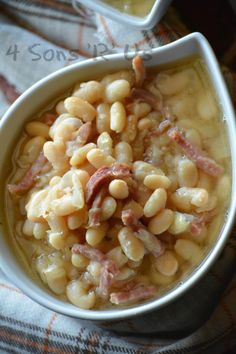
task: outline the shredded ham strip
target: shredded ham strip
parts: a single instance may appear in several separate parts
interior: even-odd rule
[[[128,291],[113,293],[110,296],[110,302],[117,305],[122,304],[123,304],[135,301],[143,300],[151,297],[155,294],[156,288],[153,286],[148,286],[140,285]]]
[[[102,188],[98,193],[95,198],[92,205],[91,209],[89,211],[89,221],[88,223],[89,227],[98,227],[100,224],[101,220],[101,216],[102,208],[101,210],[102,203],[104,199],[107,192],[107,190],[106,188]]]
[[[157,257],[161,256],[164,252],[165,248],[163,243],[154,235],[144,228],[140,228],[137,233],[137,238],[139,238],[143,243],[146,249],[156,257]]]
[[[119,271],[115,264],[115,266],[111,268],[111,264],[109,263],[104,263],[102,268],[101,273],[98,290],[99,295],[105,300],[109,299],[110,289],[114,282],[115,278]]]
[[[130,228],[134,231],[136,232],[140,230],[140,228],[144,228],[144,226],[135,215],[133,211],[131,209],[127,209],[122,211],[122,221],[124,224],[126,226]]]
[[[116,163],[111,166],[105,166],[98,169],[91,177],[86,186],[86,201],[89,205],[90,204],[92,203],[99,189],[107,183],[108,183],[114,179],[119,178],[129,177],[130,175],[130,168],[129,166],[125,164]]]
[[[26,173],[22,179],[18,183],[14,184],[8,184],[7,188],[11,194],[23,193],[29,190],[34,184],[39,174],[47,161],[46,157],[44,156],[43,152],[41,152],[38,157]]]
[[[154,94],[149,91],[143,89],[137,88],[133,88],[131,92],[132,98],[134,99],[138,99],[147,103],[151,106],[154,110],[161,111],[162,107],[162,106],[161,102],[158,102],[158,100],[155,96]]]
[[[52,126],[56,119],[57,119],[58,115],[51,113],[45,113],[43,116],[43,122],[49,126]]]
[[[158,238],[162,241],[160,242],[163,242],[165,249],[173,249],[176,241],[176,237],[168,232],[167,231],[163,233],[159,235],[158,234]]]
[[[205,212],[200,215],[194,216],[194,218],[190,225],[190,231],[192,234],[192,235],[196,236],[200,235],[205,225],[210,222],[215,213],[211,212]]]
[[[129,227],[130,228],[135,232],[136,237],[142,241],[146,249],[156,257],[158,257],[164,253],[164,246],[162,242],[154,235],[148,231],[142,223],[137,219],[132,210],[128,209],[129,210],[123,210],[122,213],[122,220],[125,226]]]
[[[85,244],[75,244],[72,248],[72,253],[77,254],[81,254],[90,259],[91,260],[101,263],[107,259],[106,255],[99,250],[95,248]]]
[[[129,280],[131,279],[126,279],[124,280],[120,280],[116,281],[115,286],[115,288],[121,289],[121,287],[123,291],[128,291],[132,289],[136,286],[137,286],[137,281],[133,279]]]
[[[135,78],[137,87],[141,87],[143,83],[146,78],[146,71],[142,58],[140,56],[136,56],[133,60],[132,62],[132,66],[135,73]]]
[[[100,279],[98,290],[99,293],[102,298],[107,299],[109,295],[109,291],[112,284],[116,275],[118,274],[119,270],[114,261],[110,259],[103,253],[99,250],[95,248],[88,245],[82,244],[75,244],[72,248],[72,253],[79,254],[81,254],[93,261],[96,261],[102,264],[102,267]]]
[[[79,145],[83,145],[87,143],[91,137],[93,132],[92,123],[90,122],[86,122],[78,129],[77,138],[77,142],[81,144]]]
[[[188,141],[177,127],[175,127],[170,129],[167,133],[171,140],[175,141],[176,143],[180,145],[187,157],[188,157],[196,164],[198,168],[202,170],[209,175],[216,177],[220,175],[223,171],[223,168],[217,164],[214,160],[206,156],[205,157],[205,153]]]
[[[151,137],[158,137],[160,136],[168,130],[172,125],[171,121],[168,119],[167,119],[163,121],[159,124],[159,126],[155,131],[151,131],[150,134]]]

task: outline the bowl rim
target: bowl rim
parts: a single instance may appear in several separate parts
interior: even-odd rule
[[[11,263],[4,259],[4,256],[1,257],[1,267],[5,274],[10,275],[10,280],[28,296],[35,301],[53,311],[76,318],[99,321],[108,320],[118,320],[138,316],[160,308],[177,299],[201,279],[207,272],[209,268],[220,254],[230,234],[234,221],[236,209],[236,171],[232,170],[232,195],[228,212],[227,219],[219,237],[213,248],[208,254],[202,262],[200,266],[196,268],[187,279],[183,279],[176,287],[159,298],[151,300],[129,308],[123,308],[100,310],[84,310],[76,307],[68,303],[56,301],[56,296],[50,296],[42,289],[43,296],[35,291],[34,287],[30,288],[29,283],[24,283],[28,278],[24,272],[20,270],[21,278],[14,273],[14,268]],[[234,112],[225,83],[219,70],[218,64],[214,54],[210,46],[205,37],[201,34],[196,32],[182,38],[176,41],[162,47],[153,50],[153,55],[158,55],[159,52],[163,52],[193,41],[198,44],[209,62],[211,69],[215,71],[215,80],[217,80],[217,85],[216,92],[221,91],[221,96],[228,113],[227,121],[230,127],[229,132],[229,143],[231,151],[231,158],[232,166],[236,166],[236,145],[232,143],[236,136],[236,125]],[[49,75],[37,82],[23,93],[13,104],[4,115],[0,122],[0,133],[9,120],[14,119],[14,112],[19,106],[23,105],[26,98],[53,79],[59,77],[68,72],[85,67],[94,60],[91,59],[76,63],[61,69]],[[114,54],[106,56],[106,58],[113,61],[122,61],[122,54]],[[3,251],[8,249],[4,241],[3,237],[0,237],[0,246]],[[104,56],[97,59],[97,62],[104,61]],[[209,72],[210,79],[212,78]]]
[[[79,3],[89,8],[96,12],[97,12],[119,23],[129,25],[137,29],[148,29],[152,28],[155,24],[159,22],[172,0],[155,0],[153,5],[151,9],[146,16],[140,17],[124,13],[115,8],[111,5],[107,4],[100,0],[73,0],[73,5],[76,10]],[[160,14],[157,13],[160,11]]]

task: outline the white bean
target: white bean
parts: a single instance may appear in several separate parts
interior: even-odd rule
[[[82,164],[86,161],[88,152],[96,148],[96,144],[92,143],[89,143],[79,148],[74,151],[72,156],[70,160],[70,164],[73,166],[78,166]]]
[[[105,97],[106,101],[112,103],[116,101],[122,101],[122,100],[130,95],[130,84],[127,80],[121,79],[120,80],[116,80],[107,85],[105,89]]]
[[[111,131],[110,126],[110,105],[106,103],[102,103],[97,106],[97,108],[96,127],[99,134],[100,134],[104,132],[108,132],[109,133]]]
[[[214,100],[214,99],[210,93],[206,91],[206,92],[200,94],[199,98],[198,96],[197,107],[198,113],[201,118],[205,120],[210,120],[214,118],[217,114],[217,104]]]
[[[174,235],[177,235],[183,233],[187,231],[194,217],[191,215],[186,214],[182,213],[176,211],[175,213],[174,211],[174,218],[172,223],[168,229],[168,232]]]
[[[49,231],[48,234],[48,241],[51,246],[57,250],[63,250],[65,247],[65,239],[62,234],[61,232],[55,232]]]
[[[81,254],[72,254],[71,259],[71,261],[73,265],[81,270],[85,270],[89,264],[89,262],[90,262],[88,258]]]
[[[136,271],[135,270],[130,268],[126,266],[122,268],[121,268],[119,272],[116,277],[116,280],[119,281],[131,279],[136,275]]]
[[[65,153],[65,146],[63,142],[59,141],[55,142],[49,141],[44,144],[43,149],[44,154],[47,159],[52,163],[54,169],[60,171],[65,171],[69,169],[69,165],[68,158]]]
[[[28,135],[33,137],[40,136],[41,136],[47,139],[49,138],[49,126],[44,123],[36,121],[32,121],[32,122],[27,123],[25,128]]]
[[[209,197],[207,190],[206,190],[202,188],[196,188],[182,187],[178,189],[171,196],[171,200],[174,205],[179,209],[186,212],[190,211],[193,207],[204,207],[207,205]]]
[[[137,128],[141,131],[145,130],[149,130],[152,126],[152,122],[151,119],[150,119],[146,117],[144,118],[143,118],[138,121]]]
[[[158,257],[155,262],[155,266],[158,271],[162,274],[166,276],[172,276],[177,272],[178,268],[178,262],[173,252],[166,250],[164,254]]]
[[[60,114],[54,122],[50,128],[49,133],[49,134],[52,139],[54,139],[54,135],[57,128],[61,123],[62,122],[67,119],[71,118],[75,118],[76,117],[72,117],[69,113],[62,113],[64,114]],[[80,121],[77,117],[76,119],[78,119]],[[82,120],[81,123],[82,125]]]
[[[106,255],[115,262],[118,268],[120,268],[124,266],[128,261],[128,259],[124,254],[121,247],[119,246],[117,246],[109,251]]]
[[[148,103],[144,102],[140,102],[136,101],[127,106],[128,112],[134,115],[139,119],[144,117],[151,112],[151,107]]]
[[[231,180],[230,176],[226,175],[221,176],[219,180],[218,181],[216,188],[216,192],[219,200],[219,202],[224,203],[228,200],[229,194],[231,190]]]
[[[208,175],[202,171],[199,171],[199,179],[197,185],[198,188],[203,188],[207,190],[209,192],[211,192],[212,188],[214,185],[214,178]]]
[[[32,194],[31,195],[29,200],[27,204],[26,205],[27,217],[30,221],[37,222],[44,222],[43,218],[47,209],[47,206],[45,205],[45,201],[48,195],[48,190],[43,189]]]
[[[152,282],[153,283],[157,285],[168,285],[172,283],[175,279],[175,277],[173,276],[168,276],[164,275],[159,272],[153,267],[150,272],[150,279]]]
[[[87,229],[85,237],[87,242],[89,245],[94,246],[100,243],[106,235],[108,228],[108,227],[107,223],[103,222],[99,227],[95,228],[89,228]]]
[[[109,156],[105,155],[103,151],[100,149],[91,149],[87,154],[87,160],[97,169],[104,166],[109,166],[115,163],[115,159],[111,156]]]
[[[46,223],[35,223],[33,230],[33,234],[36,239],[42,239],[46,237],[47,233],[47,232],[49,229],[48,224]]]
[[[72,139],[73,137],[73,133],[75,133],[82,125],[82,121],[79,119],[75,117],[68,117],[67,119],[63,120],[59,123],[57,125],[53,131],[53,139],[56,143],[57,140],[62,140],[65,142]]]
[[[134,176],[137,181],[143,181],[146,176],[149,175],[155,174],[156,175],[164,175],[162,171],[158,168],[150,164],[143,161],[135,161],[133,164],[133,170]]]
[[[42,149],[46,141],[45,137],[37,136],[29,140],[25,145],[21,156],[19,160],[20,163],[23,158],[23,165],[25,161],[25,163],[27,165],[28,165],[34,162],[38,156]]]
[[[125,127],[126,123],[126,112],[124,106],[121,102],[114,102],[111,107],[110,114],[110,128],[117,133],[119,133],[123,131]]]
[[[103,95],[104,88],[102,84],[96,81],[87,81],[89,82],[85,82],[78,85],[80,86],[76,86],[74,91],[72,95],[80,98],[90,103],[94,103],[102,99]]]
[[[196,129],[192,128],[188,129],[186,129],[186,134],[185,132],[186,139],[190,141],[191,143],[195,145],[201,149],[202,147],[202,141],[199,133]]]
[[[59,101],[56,106],[55,109],[58,115],[60,115],[66,113],[67,113],[67,111],[64,105],[64,100],[60,101]]]
[[[114,179],[116,180],[111,181],[109,185],[109,192],[111,195],[113,197],[117,199],[125,199],[128,197],[129,193],[129,191],[127,183],[125,181],[118,179]]]
[[[63,268],[52,265],[45,270],[45,275],[49,288],[55,293],[59,295],[64,293],[66,289],[67,280],[66,277],[66,273],[64,269]]]
[[[69,97],[64,100],[65,107],[69,113],[73,116],[80,118],[85,122],[92,121],[96,116],[96,111],[94,107],[91,104],[84,100],[78,97]]]
[[[87,267],[88,272],[92,275],[93,278],[98,279],[100,277],[102,269],[102,267],[101,263],[100,263],[96,261],[92,261],[92,259],[89,263],[89,265]]]
[[[182,158],[177,160],[177,173],[179,185],[181,187],[195,187],[198,181],[198,171],[196,166],[192,161],[185,158],[183,160]]]
[[[130,143],[134,141],[137,135],[137,117],[134,115],[128,115],[126,118],[126,124],[124,129],[121,134],[121,140],[126,142]]]
[[[152,234],[158,235],[168,230],[173,221],[174,215],[173,211],[169,209],[164,209],[158,214],[150,220],[148,224],[148,228],[149,232],[154,233]]]
[[[144,185],[150,189],[154,190],[158,188],[162,188],[167,189],[171,186],[171,180],[167,177],[163,175],[158,175],[152,174],[154,175],[147,175],[144,179]]]
[[[160,210],[164,209],[166,204],[167,198],[167,194],[164,188],[158,188],[152,193],[150,197],[147,201],[144,207],[144,215],[147,217],[151,217],[157,214]]]
[[[76,169],[76,174],[77,174],[82,186],[84,191],[85,191],[86,186],[88,181],[89,181],[90,177],[89,173],[87,171],[80,169]]]
[[[134,72],[131,70],[121,70],[121,71],[111,74],[105,75],[101,81],[101,82],[103,86],[107,86],[108,85],[116,80],[121,80],[121,79],[125,80],[129,82],[131,86],[133,85],[135,80],[134,76]]]
[[[185,239],[178,239],[176,242],[175,246],[175,250],[177,254],[186,260],[194,264],[198,263],[201,259],[203,254],[201,249],[200,246],[199,246],[192,241]]]
[[[54,213],[50,212],[46,215],[45,219],[46,219],[50,227],[51,231],[60,233],[63,237],[66,237],[68,233],[68,228],[67,230],[66,222],[64,218],[60,216],[56,216]]]
[[[144,255],[144,247],[141,241],[136,238],[133,233],[129,228],[125,227],[123,227],[119,232],[118,237],[121,247],[127,258],[128,258],[134,261],[138,261],[142,259]]]
[[[122,141],[117,144],[116,143],[115,150],[115,157],[117,162],[129,164],[133,161],[133,158],[132,149],[129,143]]]
[[[185,71],[178,72],[174,74],[170,75],[166,73],[160,73],[157,77],[156,85],[163,95],[173,95],[178,93],[184,89],[186,87],[190,80],[189,74],[188,70],[183,70]]]
[[[93,307],[95,304],[96,300],[96,296],[94,292],[95,291],[89,291],[88,288],[90,288],[86,284],[79,280],[73,280],[67,285],[66,292],[67,296],[71,303],[78,307],[85,309],[89,309]]]
[[[102,203],[101,209],[102,211],[101,216],[101,220],[104,221],[110,219],[111,217],[115,212],[117,207],[117,203],[115,199],[112,197],[108,196],[106,197],[105,197]]]
[[[69,229],[71,230],[75,230],[79,228],[81,226],[86,223],[88,215],[86,208],[83,208],[69,215],[67,219],[67,224]]]
[[[97,144],[98,148],[102,150],[103,151],[105,155],[113,155],[113,150],[112,145],[113,147],[113,141],[111,137],[108,132],[104,132],[100,134],[97,140]]]
[[[133,200],[132,200],[126,204],[123,209],[124,210],[130,210],[134,213],[135,217],[139,219],[143,216],[144,212],[143,213],[143,208],[140,204]]]

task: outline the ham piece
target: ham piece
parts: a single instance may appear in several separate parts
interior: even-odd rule
[[[104,185],[108,183],[114,179],[128,177],[130,176],[130,168],[128,165],[119,163],[115,163],[111,166],[104,166],[98,169],[91,177],[87,184],[86,189],[86,203],[91,204],[95,198],[97,193]]]
[[[199,169],[203,170],[205,173],[214,177],[218,177],[223,171],[223,168],[217,164],[214,160],[206,156],[206,154],[197,147],[193,145],[190,141],[188,141],[177,127],[175,127],[170,129],[167,133],[171,140],[175,141],[183,150],[187,157],[191,159],[196,165]]]
[[[129,209],[127,210],[122,211],[122,220],[125,226],[129,227],[130,228],[135,232],[136,237],[142,241],[144,245],[148,252],[152,253],[155,257],[158,257],[164,253],[164,246],[162,242],[154,235],[148,231],[144,225],[137,219],[132,210]]]
[[[46,157],[44,156],[43,152],[41,152],[38,157],[29,169],[21,180],[21,181],[15,184],[8,184],[7,188],[11,194],[23,193],[28,191],[34,184],[39,174],[47,161]]]
[[[146,77],[146,71],[142,58],[140,56],[136,56],[132,61],[132,66],[135,73],[135,78],[137,87],[141,87]]]
[[[103,253],[99,250],[95,248],[88,245],[82,244],[75,244],[72,248],[72,253],[79,254],[81,254],[93,261],[96,261],[102,264],[102,267],[100,279],[98,290],[99,295],[104,299],[107,299],[109,295],[109,291],[112,284],[116,275],[118,274],[119,270],[114,261],[109,258]]]
[[[133,99],[138,99],[141,101],[148,103],[154,110],[161,111],[162,107],[162,103],[158,101],[158,100],[154,94],[149,91],[139,88],[133,88],[131,92],[131,95]]]
[[[172,125],[171,121],[169,119],[165,119],[167,120],[162,121],[159,125],[157,129],[154,132],[154,130],[150,132],[150,136],[153,137],[158,137],[160,136],[168,130]]]
[[[97,194],[94,200],[91,208],[89,211],[89,221],[88,223],[89,227],[97,227],[100,225],[101,219],[101,215],[102,211],[101,207],[104,199],[107,192],[107,190],[106,188],[102,188]]]
[[[113,293],[110,296],[110,302],[117,305],[124,304],[135,301],[143,300],[151,297],[155,294],[156,288],[153,286],[148,286],[140,285],[128,291]]]
[[[51,113],[45,113],[43,116],[43,122],[49,126],[52,126],[56,119],[57,119],[58,115]]]
[[[85,122],[78,130],[78,135],[77,139],[81,146],[87,143],[92,135],[93,131],[92,124],[91,122]]]
[[[90,259],[91,260],[101,263],[107,259],[106,255],[99,250],[95,248],[85,244],[75,244],[72,248],[72,253],[77,254],[81,254]]]

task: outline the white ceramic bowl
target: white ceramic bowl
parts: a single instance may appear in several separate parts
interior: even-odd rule
[[[77,5],[80,3],[89,8],[101,14],[106,17],[110,18],[118,23],[128,25],[138,29],[148,29],[153,28],[155,24],[159,22],[165,13],[167,8],[172,0],[156,0],[152,8],[148,14],[144,17],[133,16],[120,11],[112,6],[106,3],[101,0],[73,0],[74,7],[77,8]]]
[[[110,71],[130,68],[132,62],[125,60],[122,54],[112,55],[94,60],[89,60],[69,66],[50,75],[40,81],[27,90],[10,108],[1,120],[0,127],[0,139],[1,143],[0,156],[0,201],[1,205],[0,212],[0,239],[1,267],[11,281],[32,299],[54,311],[79,318],[94,320],[115,320],[144,314],[150,311],[155,311],[179,297],[202,277],[217,258],[222,250],[229,235],[233,224],[236,207],[236,130],[234,113],[229,96],[215,57],[206,39],[200,33],[194,33],[170,44],[153,50],[152,59],[145,64],[155,67],[164,63],[170,63],[190,56],[197,55],[203,58],[225,118],[231,150],[232,166],[232,195],[224,226],[211,250],[200,266],[195,269],[192,274],[159,298],[153,299],[126,309],[94,310],[82,310],[69,303],[61,301],[42,285],[33,280],[30,268],[26,263],[21,261],[13,236],[8,229],[6,215],[8,211],[4,202],[5,186],[5,181],[11,170],[10,162],[13,150],[26,121],[30,119],[51,101],[71,87],[77,82],[95,78]]]

